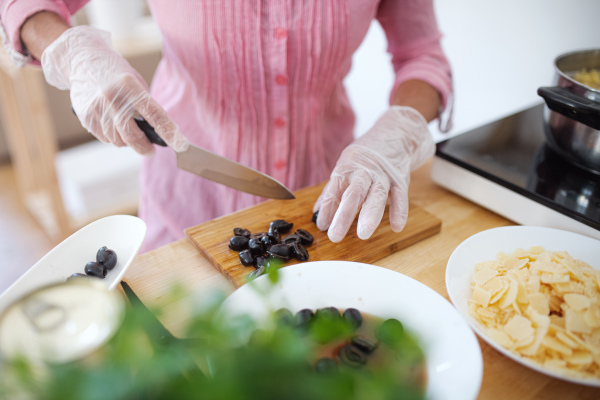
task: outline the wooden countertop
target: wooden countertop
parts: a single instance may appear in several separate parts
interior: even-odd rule
[[[430,178],[431,162],[412,174],[409,200],[442,220],[441,232],[393,254],[373,264],[398,271],[427,285],[449,300],[445,285],[445,268],[451,253],[462,241],[483,230],[501,226],[514,225],[514,223],[436,185]],[[158,308],[162,312],[161,321],[176,335],[182,331],[192,306],[208,302],[217,292],[229,294],[234,290],[233,285],[214,268],[187,239],[183,239],[138,256],[124,278],[148,306]],[[600,390],[551,378],[521,365],[500,354],[483,341],[479,339],[484,361],[484,374],[479,399],[600,399]],[[172,288],[175,283],[182,289],[174,292]]]

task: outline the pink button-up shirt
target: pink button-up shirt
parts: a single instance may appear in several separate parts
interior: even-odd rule
[[[441,35],[437,27],[431,0],[308,0],[304,1],[284,0],[176,0],[148,0],[151,10],[163,36],[163,57],[154,76],[151,92],[192,143],[269,174],[293,190],[327,180],[343,148],[353,140],[354,115],[342,83],[351,66],[351,56],[363,39],[373,18],[377,18],[386,33],[396,78],[394,88],[408,79],[418,79],[428,82],[440,92],[445,107],[452,90],[450,68],[440,46]],[[256,203],[264,199],[233,190],[177,169],[174,151],[158,147],[155,156],[144,159],[141,177],[140,215],[149,225],[144,251],[183,237],[184,228]],[[0,16],[3,40],[15,60],[24,63],[28,61],[20,44],[19,31],[26,18],[42,9],[56,12],[66,19],[84,4],[86,0],[0,0]]]

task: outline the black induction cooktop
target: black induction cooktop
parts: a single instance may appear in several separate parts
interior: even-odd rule
[[[543,103],[473,130],[438,143],[436,151],[437,156],[492,181],[529,199],[548,207],[595,229],[600,231],[600,175],[581,169],[565,160],[546,146],[543,117]]]

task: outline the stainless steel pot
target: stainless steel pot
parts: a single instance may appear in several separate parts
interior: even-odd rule
[[[591,69],[600,69],[600,49],[594,49],[569,53],[559,56],[555,61],[556,72],[553,87],[540,87],[537,92],[546,102],[544,113],[545,132],[548,145],[561,156],[577,166],[600,175],[600,91],[585,85],[573,79],[573,75],[584,68]]]

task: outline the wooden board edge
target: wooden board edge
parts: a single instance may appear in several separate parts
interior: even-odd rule
[[[238,286],[234,278],[213,258],[211,254],[206,251],[198,242],[194,240],[189,231],[193,231],[195,227],[185,228],[184,230],[187,240],[191,242],[196,249],[210,262],[213,267],[229,280],[234,286],[235,288],[239,288],[241,285]]]

